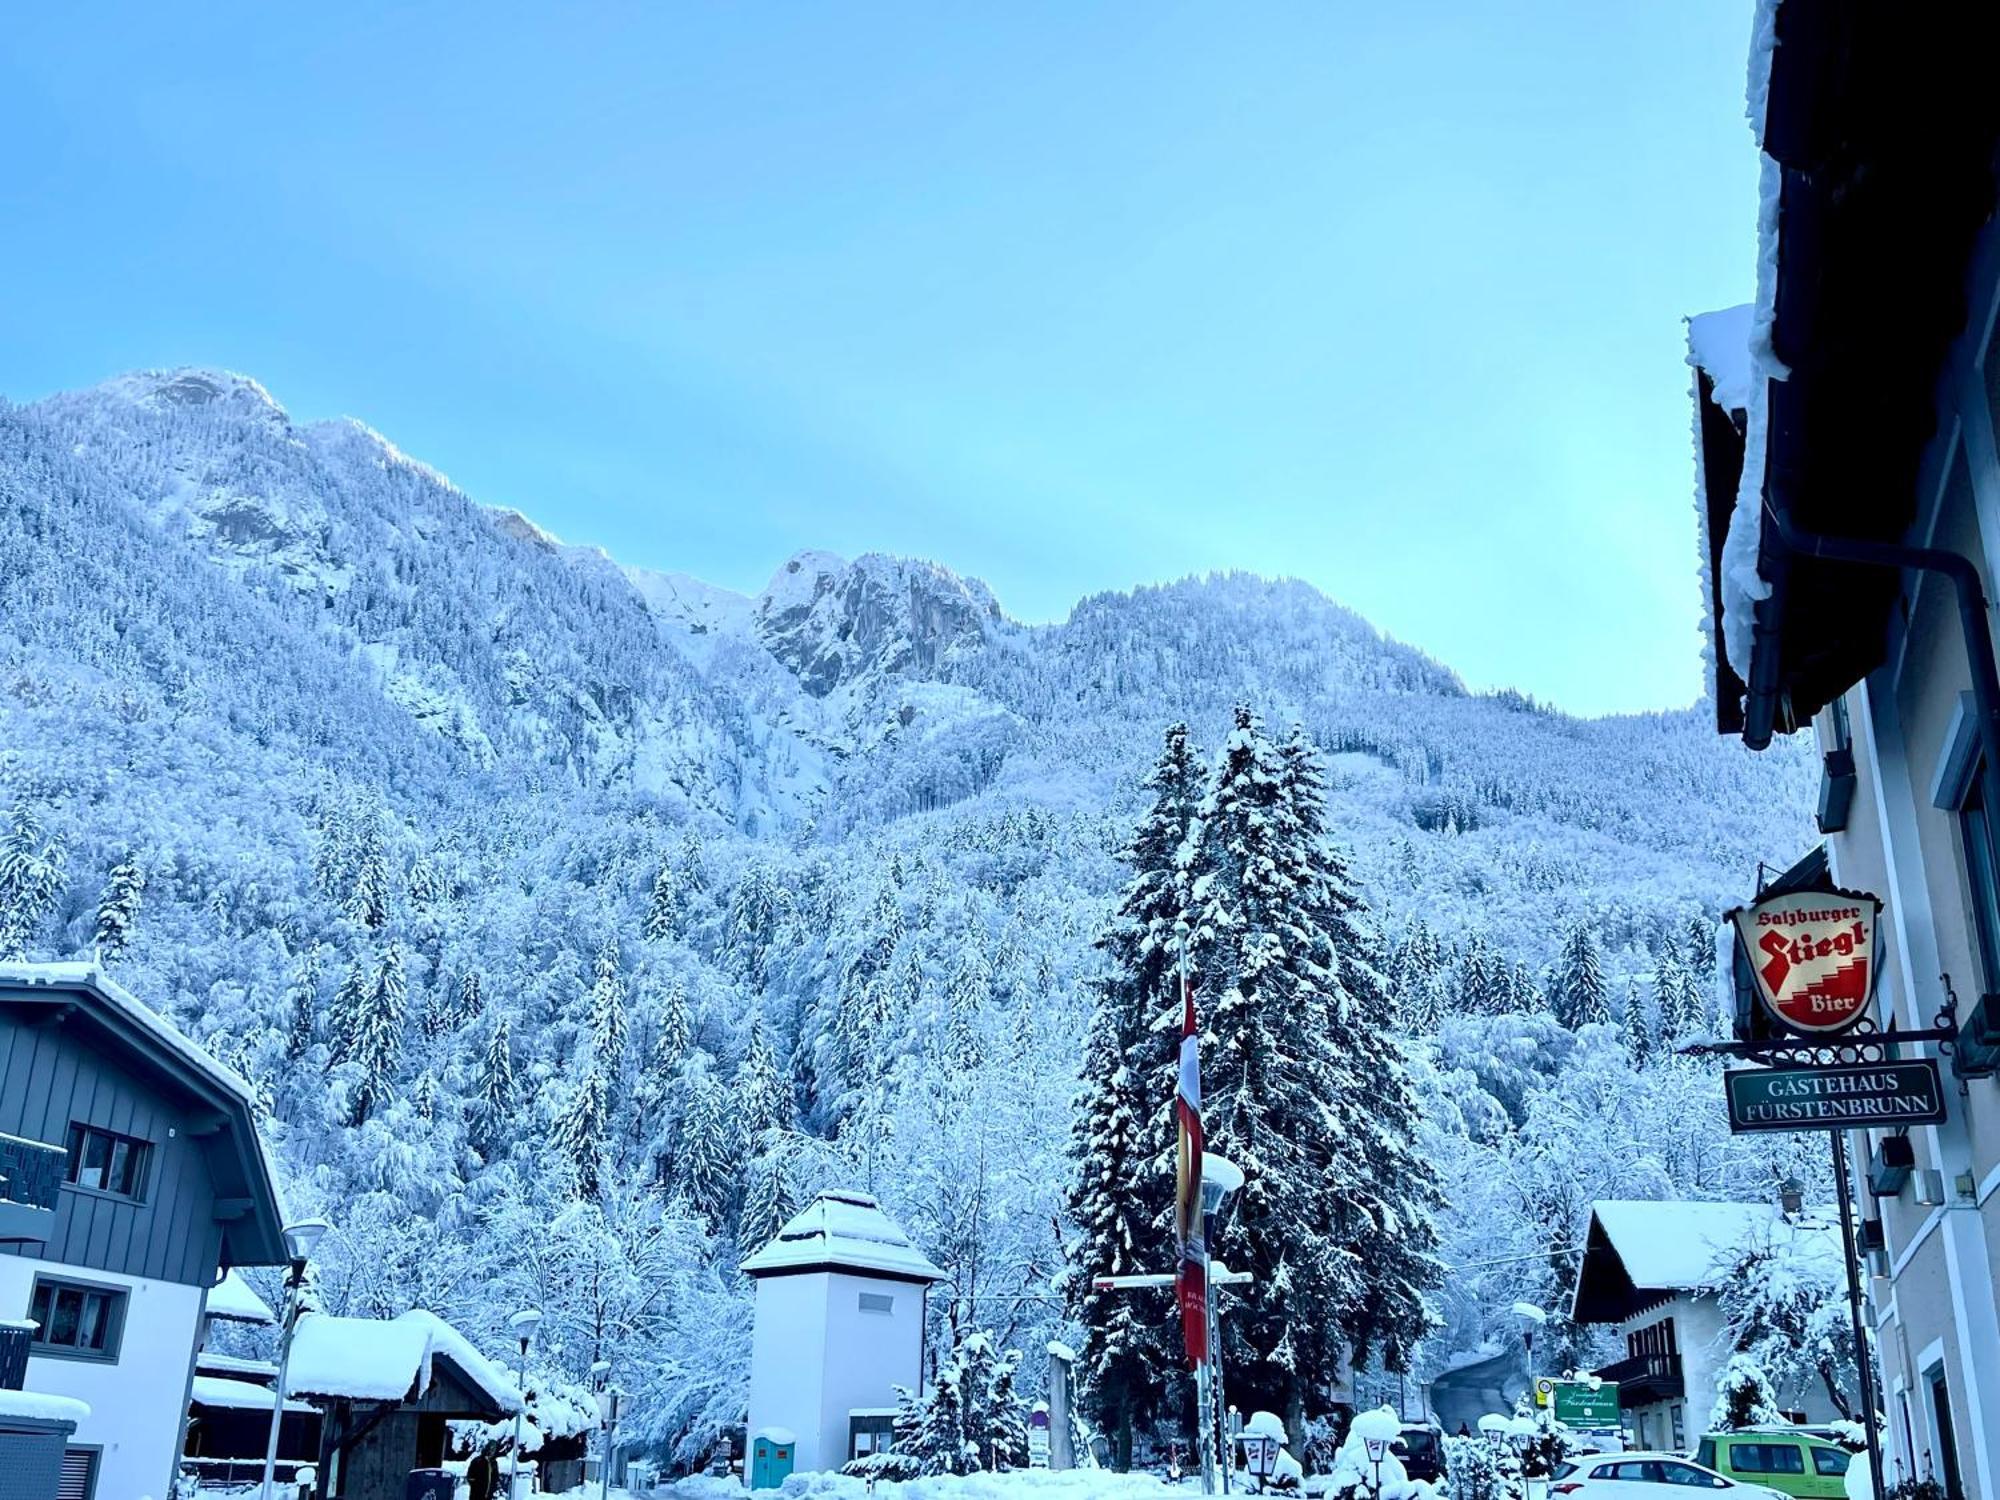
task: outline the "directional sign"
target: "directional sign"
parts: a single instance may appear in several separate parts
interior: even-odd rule
[[[1933,1058],[1848,1066],[1744,1069],[1725,1072],[1724,1081],[1732,1132],[1830,1130],[1942,1123],[1947,1118],[1939,1070]]]
[[[1617,1428],[1620,1422],[1620,1407],[1617,1383],[1601,1382],[1594,1387],[1587,1382],[1554,1382],[1552,1397],[1554,1418],[1558,1421],[1573,1427],[1592,1428]]]

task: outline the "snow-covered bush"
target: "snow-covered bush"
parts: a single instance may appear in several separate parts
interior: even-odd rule
[[[1785,1418],[1778,1405],[1772,1386],[1761,1365],[1751,1355],[1739,1353],[1732,1356],[1717,1383],[1717,1394],[1709,1419],[1709,1429],[1716,1431],[1732,1431],[1784,1422]]]

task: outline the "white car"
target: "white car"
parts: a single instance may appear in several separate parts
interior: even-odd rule
[[[1732,1479],[1676,1454],[1661,1452],[1625,1452],[1576,1458],[1557,1467],[1547,1488],[1551,1500],[1696,1500],[1695,1491],[1731,1492],[1725,1500],[1786,1500],[1776,1490]]]

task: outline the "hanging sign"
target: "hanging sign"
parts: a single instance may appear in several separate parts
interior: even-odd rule
[[[1781,1027],[1797,1035],[1822,1036],[1845,1032],[1867,1012],[1877,974],[1877,929],[1881,903],[1875,896],[1855,892],[1803,891],[1767,897],[1731,913],[1738,939],[1749,962],[1762,1004]]]
[[[1790,1131],[1903,1126],[1944,1122],[1946,1115],[1940,1072],[1935,1059],[1912,1059],[1836,1067],[1762,1068],[1727,1071],[1723,1076],[1732,1132],[1740,1133],[1767,1130]]]

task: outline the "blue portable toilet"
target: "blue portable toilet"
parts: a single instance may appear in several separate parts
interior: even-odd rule
[[[751,1490],[777,1490],[793,1472],[797,1443],[796,1435],[783,1427],[768,1426],[758,1429],[752,1439],[749,1471]]]

